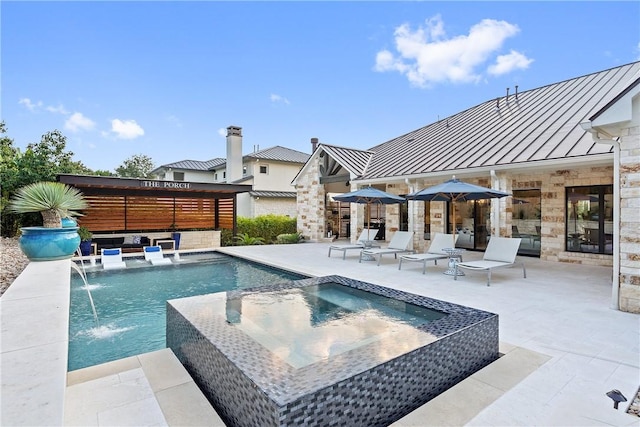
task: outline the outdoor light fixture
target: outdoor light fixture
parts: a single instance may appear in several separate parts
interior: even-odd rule
[[[618,410],[618,404],[621,402],[626,402],[627,400],[625,396],[618,390],[614,389],[610,391],[605,394],[612,399],[614,403],[614,409]]]

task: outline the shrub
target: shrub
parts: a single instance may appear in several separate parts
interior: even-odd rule
[[[291,233],[289,234],[281,234],[277,236],[276,244],[295,244],[300,242],[303,240],[302,236],[298,233]]]
[[[221,229],[221,246],[225,247],[226,246],[232,246],[234,245],[234,241],[233,230],[231,229]]]
[[[264,239],[260,237],[252,237],[245,233],[246,234],[240,234],[235,236],[235,240],[238,244],[239,245],[260,245],[264,244]]]
[[[257,236],[262,238],[264,242],[269,243],[276,242],[279,235],[296,233],[297,222],[295,218],[291,218],[283,215],[277,215],[269,214],[254,218],[240,217],[237,218],[237,228],[238,234],[247,234],[250,236]]]

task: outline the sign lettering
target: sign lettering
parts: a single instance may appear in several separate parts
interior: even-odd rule
[[[152,188],[160,188],[181,189],[191,189],[191,183],[184,182],[168,181],[149,181],[141,181],[140,183],[141,187]]]

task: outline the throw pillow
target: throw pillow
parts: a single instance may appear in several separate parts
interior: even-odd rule
[[[123,244],[134,244],[134,236],[125,236],[124,239]]]
[[[135,235],[131,237],[133,237],[133,244],[141,244],[141,236],[139,235]]]

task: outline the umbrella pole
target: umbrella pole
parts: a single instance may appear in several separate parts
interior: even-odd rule
[[[456,227],[455,208],[455,200],[452,200],[451,205],[452,203],[452,215],[453,219],[452,230],[452,240],[453,240],[452,244],[452,248],[455,248],[456,239],[455,237],[457,233]]]

